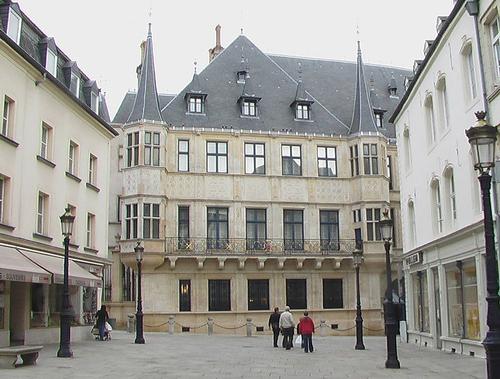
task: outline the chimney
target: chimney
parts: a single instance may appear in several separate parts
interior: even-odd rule
[[[214,48],[209,49],[209,62],[211,62],[217,55],[221,53],[224,49],[221,45],[221,26],[217,25],[215,29],[216,33],[216,44]]]

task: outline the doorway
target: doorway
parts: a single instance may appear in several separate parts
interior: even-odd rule
[[[10,345],[12,346],[24,344],[26,327],[27,305],[28,283],[11,281],[10,290],[10,313],[9,317],[10,331]]]

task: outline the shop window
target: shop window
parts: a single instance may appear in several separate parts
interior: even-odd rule
[[[416,331],[430,333],[429,314],[428,280],[426,272],[420,271],[413,275],[413,296],[414,318],[414,327]]]

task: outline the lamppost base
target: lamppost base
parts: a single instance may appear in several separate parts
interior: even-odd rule
[[[135,340],[135,344],[145,344],[145,339],[143,338],[136,338]]]
[[[487,331],[486,337],[482,343],[485,349],[486,354],[487,368],[487,378],[500,378],[500,333],[497,331]]]
[[[68,348],[64,349],[60,348],[57,353],[57,357],[64,358],[72,358],[73,356],[73,352]]]
[[[356,344],[355,349],[356,350],[365,350],[365,346],[362,344]]]
[[[400,363],[397,359],[393,360],[395,359],[388,360],[390,359],[386,360],[385,365],[386,368],[395,369],[400,369]]]

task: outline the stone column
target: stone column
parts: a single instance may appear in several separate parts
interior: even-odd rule
[[[175,316],[171,315],[170,317],[169,315],[168,326],[168,334],[173,335],[174,333],[175,320]]]
[[[212,335],[213,333],[213,326],[214,322],[213,318],[209,317],[208,318],[207,323],[208,335]]]
[[[252,335],[252,326],[253,328],[252,320],[251,318],[247,318],[246,321],[246,333],[247,337],[251,337]]]

